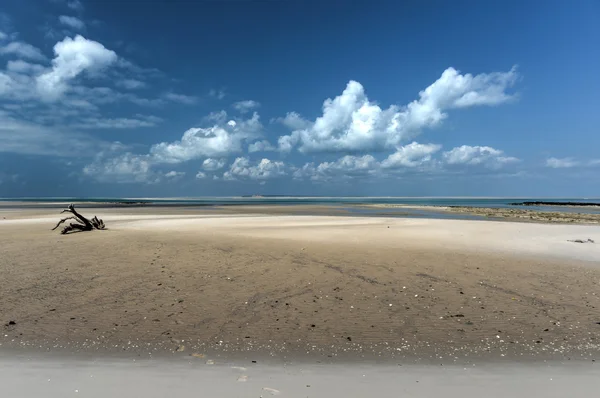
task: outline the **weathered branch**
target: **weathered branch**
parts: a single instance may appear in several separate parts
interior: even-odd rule
[[[67,217],[60,220],[52,230],[54,230],[58,228],[59,226],[65,222],[70,219],[76,219],[76,217],[72,216],[68,217]]]
[[[54,230],[66,221],[70,219],[77,221],[77,223],[72,223],[69,225],[64,227],[61,232],[63,235],[76,230],[79,231],[90,231],[94,229],[105,229],[105,225],[103,221],[95,216],[90,220],[85,217],[76,211],[73,204],[70,204],[67,209],[64,210],[60,213],[70,213],[74,215],[60,220],[57,224],[52,230]]]
[[[88,231],[90,230],[86,225],[82,224],[71,223],[70,225],[66,226],[65,226],[61,232],[61,234],[66,234],[75,230],[82,231]]]

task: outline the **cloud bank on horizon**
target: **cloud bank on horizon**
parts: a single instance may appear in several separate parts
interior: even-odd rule
[[[410,95],[413,99],[405,103],[383,103],[368,96],[368,88],[356,80],[349,80],[344,87],[301,111],[293,108],[265,120],[260,116],[274,104],[247,98],[229,101],[236,87],[212,88],[204,93],[180,91],[172,78],[152,65],[139,66],[126,51],[93,38],[83,14],[84,3],[75,1],[58,2],[64,6],[54,20],[55,29],[63,29],[64,37],[56,40],[49,51],[24,40],[16,29],[7,29],[11,24],[0,25],[0,57],[5,63],[0,72],[0,154],[56,158],[75,166],[72,170],[78,177],[107,184],[171,184],[175,181],[236,183],[254,181],[258,184],[285,179],[317,184],[345,181],[395,181],[407,176],[450,176],[473,173],[492,175],[496,173],[519,174],[527,161],[489,144],[484,133],[475,143],[447,146],[427,136],[452,122],[454,113],[464,119],[476,109],[520,106],[522,76],[518,67],[474,73],[445,64],[436,79]],[[165,108],[194,113],[208,100],[220,107],[198,116],[197,122],[178,132]],[[573,169],[600,165],[597,159],[558,158],[548,155],[538,167],[551,169]],[[144,129],[153,129],[154,133],[144,138]],[[119,112],[122,107],[132,111]]]

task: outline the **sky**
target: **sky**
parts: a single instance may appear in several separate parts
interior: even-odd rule
[[[0,6],[0,197],[180,197],[250,195],[411,196],[600,197],[600,2],[592,0],[562,1],[418,1],[282,0],[278,1],[56,0],[4,0]]]

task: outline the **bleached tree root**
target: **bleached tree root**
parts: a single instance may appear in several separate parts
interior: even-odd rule
[[[60,220],[57,224],[52,230],[56,230],[62,224],[69,220],[73,220],[77,221],[63,227],[60,234],[66,234],[70,232],[77,231],[90,231],[95,229],[102,230],[106,228],[104,222],[100,219],[95,216],[90,220],[83,216],[78,212],[75,209],[73,204],[70,204],[67,209],[64,210],[60,213],[70,213],[74,215],[67,217]]]

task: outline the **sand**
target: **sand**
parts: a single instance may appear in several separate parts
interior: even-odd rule
[[[360,358],[415,361],[481,358],[583,358],[589,360],[598,357],[600,333],[600,243],[578,244],[568,240],[589,239],[600,242],[600,227],[502,222],[387,218],[273,215],[267,207],[257,210],[85,209],[85,214],[101,216],[110,229],[64,236],[49,230],[58,219],[53,210],[23,210],[0,213],[1,277],[2,345],[3,349],[97,352],[187,356],[195,354],[235,357],[319,358],[326,361]]]
[[[417,209],[426,210],[443,213],[454,213],[465,214],[493,219],[505,219],[511,221],[577,224],[600,224],[600,214],[596,213],[592,213],[568,211],[559,211],[537,210],[514,208],[498,208],[463,206],[436,206],[428,205],[422,206],[414,205],[392,204],[367,204],[358,206],[368,208],[401,209]],[[560,207],[580,208],[584,207],[589,208],[596,208],[599,206],[562,206]]]
[[[117,360],[104,358],[100,360],[86,360],[67,358],[46,358],[38,355],[13,358],[0,358],[0,381],[3,397],[44,397],[48,398],[77,397],[103,398],[108,397],[142,397],[149,398],[170,396],[177,397],[317,397],[414,397],[431,398],[438,397],[457,398],[474,397],[503,398],[507,397],[586,398],[597,396],[600,369],[593,363],[543,364],[490,364],[483,366],[408,366],[368,364],[319,365],[295,364],[276,366],[260,363],[215,361],[211,366],[203,360]]]

